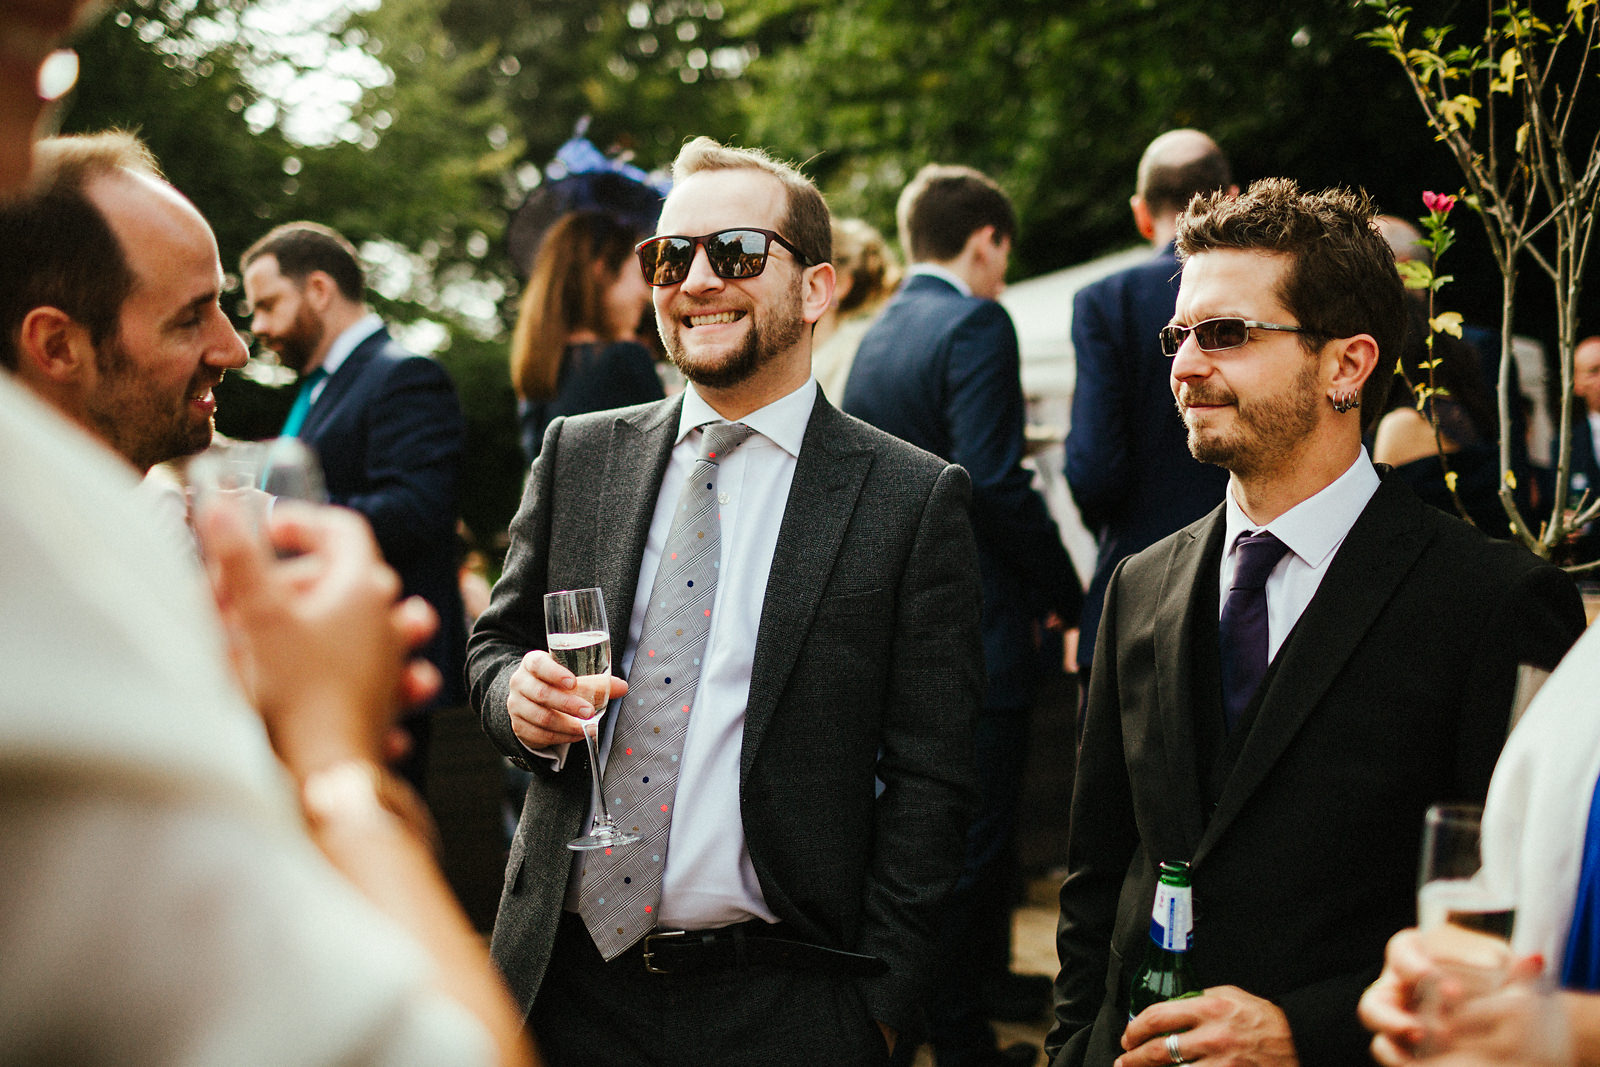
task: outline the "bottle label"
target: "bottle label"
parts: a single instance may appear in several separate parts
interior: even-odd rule
[[[1190,889],[1158,883],[1152,917],[1150,936],[1157,945],[1168,951],[1183,952],[1190,948],[1192,935],[1192,901]]]

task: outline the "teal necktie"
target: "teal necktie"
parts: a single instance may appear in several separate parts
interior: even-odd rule
[[[297,396],[280,432],[281,436],[290,437],[297,436],[305,421],[317,386],[328,377],[328,372],[319,366],[303,378]]]

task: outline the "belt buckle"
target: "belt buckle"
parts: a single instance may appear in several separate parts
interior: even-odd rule
[[[674,939],[684,937],[688,931],[679,930],[675,931],[656,932],[646,935],[644,941],[643,961],[645,968],[648,973],[664,975],[674,973],[668,969],[656,967],[653,962],[654,955],[653,944],[656,940]]]

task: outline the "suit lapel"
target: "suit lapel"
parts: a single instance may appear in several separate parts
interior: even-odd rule
[[[1274,672],[1238,760],[1225,785],[1196,859],[1225,831],[1346,666],[1375,619],[1395,593],[1430,539],[1416,509],[1424,506],[1407,496],[1398,482],[1387,476],[1342,543],[1312,600],[1280,650],[1281,661]]]
[[[819,393],[803,440],[770,569],[754,655],[741,758],[741,777],[747,774],[805,640],[873,459],[872,450],[852,443],[849,422]]]
[[[1198,747],[1195,726],[1194,682],[1195,630],[1192,607],[1196,590],[1207,572],[1206,560],[1220,553],[1225,524],[1221,507],[1179,533],[1170,558],[1156,609],[1155,638],[1159,728],[1165,750],[1167,780],[1162,789],[1173,801],[1176,809],[1164,824],[1181,827],[1184,848],[1172,855],[1192,855],[1202,835],[1205,823],[1196,754]]]
[[[598,487],[594,530],[596,582],[605,592],[615,660],[617,664],[626,645],[641,563],[665,473],[676,439],[682,405],[682,396],[613,421],[604,467]]]
[[[366,367],[389,339],[386,328],[380,328],[352,351],[328,379],[321,392],[311,406],[298,436],[307,439],[312,438],[338,406],[340,400],[352,387]]]

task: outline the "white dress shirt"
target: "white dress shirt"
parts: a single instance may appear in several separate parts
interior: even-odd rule
[[[1250,522],[1235,499],[1231,480],[1225,498],[1225,554],[1220,567],[1220,605],[1225,605],[1238,562],[1237,541],[1242,534],[1264,530],[1272,533],[1290,549],[1270,573],[1265,588],[1268,612],[1268,661],[1272,660],[1314,596],[1334,555],[1379,485],[1379,477],[1363,445],[1355,462],[1328,486],[1261,527]]]
[[[941,279],[953,286],[961,295],[969,297],[973,295],[971,287],[964,278],[947,268],[939,264],[928,262],[918,262],[907,269],[905,277],[909,280],[912,276],[925,275]]]
[[[327,376],[319,381],[312,390],[311,403],[316,402],[332,376],[355,349],[383,327],[383,319],[375,313],[369,312],[335,338],[319,367],[327,372]]]
[[[721,511],[719,576],[703,667],[692,707],[674,802],[658,922],[665,929],[708,929],[756,918],[775,923],[778,917],[767,907],[747,851],[739,804],[740,759],[755,647],[769,574],[801,446],[817,394],[817,382],[810,378],[800,388],[738,421],[757,431],[718,465],[718,488]],[[685,390],[676,443],[664,474],[641,563],[625,653],[615,673],[627,678],[642,630],[652,588],[681,488],[699,454],[703,424],[722,419],[690,384]]]

